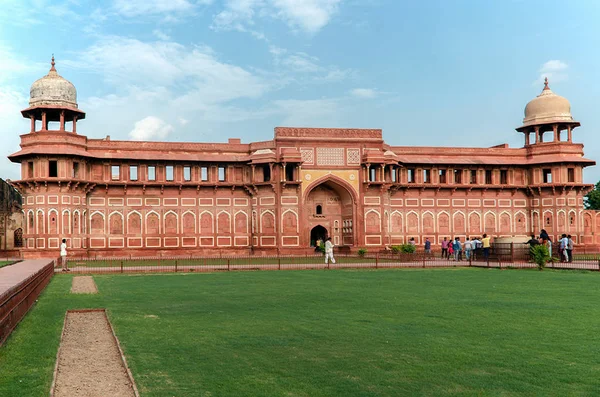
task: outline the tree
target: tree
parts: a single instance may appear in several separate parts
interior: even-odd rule
[[[596,210],[600,210],[600,180],[591,191],[585,195],[584,200],[586,210],[587,209]]]
[[[531,256],[533,262],[537,264],[540,271],[545,267],[546,263],[552,260],[547,247],[544,243],[541,245],[536,245],[530,248],[530,252]]]

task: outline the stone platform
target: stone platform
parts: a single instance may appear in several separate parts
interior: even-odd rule
[[[0,344],[2,344],[31,307],[50,280],[53,274],[54,263],[54,259],[36,259],[34,260],[27,260],[8,266],[0,268]]]

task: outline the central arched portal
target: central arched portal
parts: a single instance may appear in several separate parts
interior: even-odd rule
[[[326,228],[320,225],[316,225],[318,226],[313,227],[310,232],[310,246],[312,247],[316,247],[318,241],[324,242],[325,240],[328,236],[328,232]]]
[[[308,215],[308,223],[306,228],[304,229],[310,246],[314,246],[316,233],[321,233],[325,230],[325,237],[331,237],[335,246],[350,246],[354,245],[355,237],[354,223],[355,211],[355,201],[347,187],[343,186],[341,182],[328,178],[322,182],[318,183],[307,192],[304,202],[304,213]]]

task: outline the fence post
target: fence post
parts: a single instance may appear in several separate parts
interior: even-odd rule
[[[178,270],[178,260],[175,260],[175,272],[179,271]]]
[[[379,253],[379,252],[376,253],[375,264],[375,268],[378,269]]]
[[[120,266],[120,272],[123,273],[123,262],[121,259]]]
[[[514,242],[509,243],[511,244],[511,262],[514,263]]]
[[[427,253],[423,252],[423,268],[427,267],[426,266],[426,254]]]
[[[598,260],[598,271],[600,271],[600,260]]]
[[[230,260],[228,257],[227,262],[227,270],[230,271]]]
[[[282,258],[278,257],[278,270],[281,270],[281,259]]]

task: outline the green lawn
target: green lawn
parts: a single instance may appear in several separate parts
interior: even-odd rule
[[[0,268],[1,268],[8,265],[15,263],[15,261],[0,261]]]
[[[49,391],[65,309],[106,307],[131,367],[142,396],[497,396],[550,396],[597,395],[600,388],[600,274],[594,272],[464,269],[349,271],[305,271],[143,275],[94,275],[100,294],[96,296],[77,296],[68,294],[72,275],[56,275],[32,311],[0,351],[0,396],[46,396]]]

